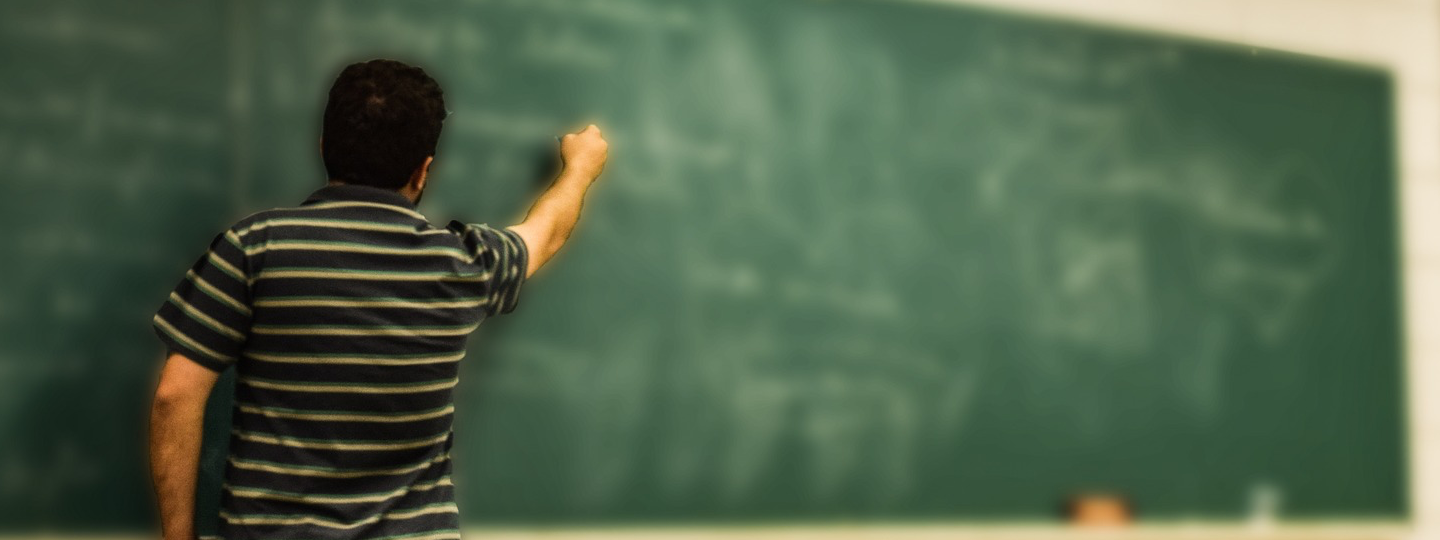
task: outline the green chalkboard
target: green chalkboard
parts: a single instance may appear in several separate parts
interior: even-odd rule
[[[16,12],[113,26],[160,44],[144,51],[6,30],[2,52],[36,75],[0,84],[0,163],[17,178],[3,204],[10,278],[0,281],[0,434],[19,443],[0,445],[0,523],[128,528],[147,524],[141,439],[146,389],[159,353],[146,324],[163,294],[219,227],[252,210],[296,203],[323,181],[316,143],[325,90],[345,62],[383,55],[420,63],[442,82],[450,111],[423,211],[439,224],[452,218],[505,225],[529,203],[538,159],[562,129],[593,121],[607,129],[612,161],[564,255],[526,286],[517,314],[488,322],[473,340],[458,397],[456,483],[466,521],[493,524],[701,523],[762,521],[1048,519],[1061,496],[1089,487],[1127,492],[1148,518],[1243,518],[1257,492],[1279,493],[1284,517],[1402,517],[1407,513],[1391,76],[1379,70],[1270,51],[955,6],[881,1],[577,1],[237,2],[158,20],[33,4]],[[37,498],[5,471],[65,479]],[[210,506],[224,441],[210,440],[204,501]],[[86,121],[112,115],[135,122],[91,137]],[[66,96],[72,117],[45,116],[46,95]],[[190,135],[171,139],[143,131],[163,124]],[[210,433],[225,433],[222,389]],[[142,190],[115,179],[131,166]],[[159,83],[138,65],[166,70]]]
[[[0,6],[0,171],[0,376],[0,529],[108,529],[147,526],[152,518],[145,454],[146,417],[161,350],[145,323],[170,289],[218,231],[212,229],[231,211],[230,142],[228,135],[225,7],[218,3],[51,1],[20,0]]]

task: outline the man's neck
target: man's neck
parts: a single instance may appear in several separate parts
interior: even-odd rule
[[[397,191],[396,192],[408,199],[414,204],[418,204],[424,191],[415,189],[413,185],[408,184]],[[327,186],[335,186],[350,185],[345,182],[340,180],[330,179],[327,182]]]

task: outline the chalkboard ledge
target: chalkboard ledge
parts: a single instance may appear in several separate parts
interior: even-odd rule
[[[1123,529],[1083,530],[1054,525],[1016,524],[901,524],[746,526],[742,525],[709,527],[620,527],[593,529],[536,528],[532,529],[475,527],[466,530],[464,537],[491,540],[650,540],[673,539],[696,540],[812,540],[820,537],[829,540],[1053,540],[1083,538],[1129,540],[1407,540],[1422,538],[1407,524],[1399,522],[1356,522],[1317,521],[1261,526],[1245,523],[1165,523],[1147,524]]]
[[[1175,522],[1149,523],[1124,529],[1082,530],[1060,526],[1017,523],[977,524],[966,523],[817,525],[807,524],[754,526],[736,525],[696,527],[664,526],[608,526],[595,528],[503,527],[467,527],[462,534],[463,538],[482,538],[486,540],[740,540],[812,540],[820,537],[829,540],[1056,540],[1077,538],[1115,540],[1411,540],[1430,537],[1402,522],[1380,521],[1307,521],[1302,523],[1282,523],[1271,526],[1228,522]],[[0,534],[0,540],[153,540],[152,536],[141,534],[98,534],[47,532],[42,534]],[[219,540],[215,537],[201,536],[200,540]]]

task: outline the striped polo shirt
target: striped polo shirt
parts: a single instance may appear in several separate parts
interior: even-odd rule
[[[444,228],[433,227],[408,199],[394,191],[358,185],[332,185],[319,189],[300,206],[254,213],[216,237],[208,251],[188,271],[152,320],[156,333],[165,344],[211,370],[237,369],[233,423],[218,532],[223,539],[458,539],[458,516],[451,479],[452,392],[468,335],[487,317],[514,309],[528,262],[524,241],[511,230],[454,221]]]

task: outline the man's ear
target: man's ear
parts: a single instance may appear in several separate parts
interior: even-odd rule
[[[418,180],[415,184],[415,189],[421,190],[425,189],[425,183],[431,179],[431,163],[435,163],[435,156],[425,156],[425,163],[420,164],[420,176]]]
[[[427,157],[420,167],[419,166],[410,181],[412,188],[418,193],[424,189],[428,180],[428,172],[430,167],[433,162],[433,155]]]

